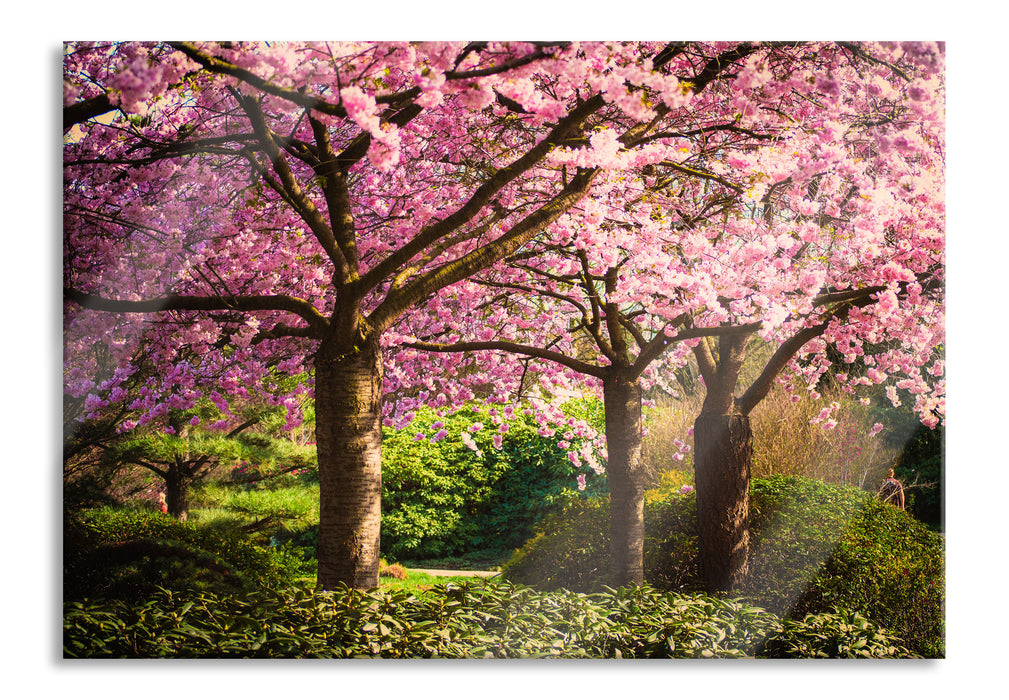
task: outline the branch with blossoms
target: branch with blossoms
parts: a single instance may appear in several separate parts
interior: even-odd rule
[[[513,226],[502,236],[413,280],[402,287],[392,289],[370,318],[376,328],[386,328],[403,311],[419,301],[446,287],[472,276],[496,260],[506,257],[524,244],[530,235],[554,222],[584,196],[600,169],[582,171],[567,185],[544,205]]]
[[[776,377],[805,344],[826,332],[832,323],[843,321],[853,309],[866,307],[878,302],[878,295],[888,288],[881,286],[867,288],[840,293],[824,293],[814,299],[814,305],[838,304],[822,318],[820,323],[803,329],[782,343],[769,360],[760,375],[739,399],[738,404],[744,414],[748,414],[769,392]],[[944,283],[933,275],[925,279],[926,273],[919,274],[923,291],[937,293],[944,289]],[[906,295],[908,283],[902,281],[900,295]]]
[[[199,48],[193,42],[169,42],[170,45],[201,65],[208,72],[231,76],[267,94],[287,100],[301,107],[334,117],[346,118],[348,114],[342,103],[333,103],[303,91],[279,86],[251,72]],[[552,58],[553,53],[544,49],[556,46],[563,46],[571,42],[541,42],[537,51],[498,65],[466,71],[448,71],[443,75],[447,81],[461,81],[501,74],[530,64],[536,61]],[[390,105],[395,108],[401,108],[420,96],[421,90],[415,87],[398,93],[376,97],[376,103]],[[465,47],[455,63],[458,67],[468,54],[478,50],[482,41]]]
[[[231,297],[171,295],[143,300],[129,300],[113,299],[64,287],[64,300],[73,302],[85,308],[98,311],[137,313],[153,313],[165,311],[283,311],[297,315],[306,321],[310,327],[303,333],[299,328],[287,327],[305,337],[322,337],[329,325],[328,321],[309,301],[286,295],[247,295]]]
[[[575,132],[588,117],[605,105],[602,97],[597,95],[574,109],[551,130],[543,140],[509,165],[500,169],[483,183],[464,204],[448,216],[428,226],[364,275],[360,284],[366,289],[374,288],[435,242],[474,218],[505,186],[540,163],[558,143],[563,143],[571,133]],[[559,195],[550,201],[555,207],[565,199]],[[562,193],[577,190],[569,184]]]
[[[542,161],[556,146],[564,144],[590,116],[606,105],[603,96],[598,94],[581,103],[555,125],[549,134],[520,158],[508,166],[499,170],[478,188],[467,202],[452,214],[423,230],[406,244],[370,270],[361,280],[362,289],[371,289],[448,232],[456,229],[463,223],[472,219],[504,186]],[[580,169],[554,198],[495,241],[437,269],[401,288],[393,286],[389,295],[373,316],[376,327],[385,327],[385,318],[397,313],[424,296],[453,282],[463,279],[486,266],[486,261],[508,256],[520,246],[512,242],[521,240],[529,230],[546,226],[570,208],[572,204],[582,197],[601,169]],[[747,44],[726,52],[711,60],[691,82],[693,91],[699,92],[729,64],[756,51],[759,47]],[[636,123],[617,140],[626,145],[643,137],[669,109],[665,104],[655,108],[656,117],[649,123]],[[656,66],[670,60],[676,52],[664,53]]]
[[[414,349],[440,353],[450,353],[484,351],[499,351],[558,363],[580,373],[603,379],[606,369],[571,357],[560,352],[510,341],[477,341],[446,343],[433,343],[420,340],[404,343],[404,346]]]
[[[63,107],[63,132],[65,133],[76,125],[118,109],[112,102],[109,94],[103,94]]]

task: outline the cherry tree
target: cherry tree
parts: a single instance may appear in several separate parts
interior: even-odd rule
[[[555,163],[550,157],[558,148],[608,150],[613,146],[583,136],[600,127],[626,145],[663,129],[663,120],[684,107],[694,83],[703,83],[752,47],[733,43],[705,44],[458,42],[176,43],[66,44],[64,55],[64,298],[67,392],[99,412],[136,370],[129,359],[142,343],[162,369],[162,379],[131,405],[143,421],[190,408],[205,395],[227,413],[229,400],[274,372],[311,377],[300,390],[314,393],[320,482],[319,582],[324,588],[376,586],[379,550],[383,344],[390,329],[407,321],[416,305],[529,245],[577,203],[607,166]],[[102,375],[81,349],[103,345],[114,369]],[[277,399],[295,405],[294,391]]]
[[[640,467],[642,394],[653,383],[667,389],[670,372],[693,357],[705,387],[705,401],[693,428],[702,570],[711,591],[731,589],[745,577],[748,546],[748,491],[752,444],[748,415],[777,382],[812,391],[832,365],[827,350],[867,369],[831,377],[849,393],[885,382],[890,401],[912,400],[924,424],[935,426],[944,416],[943,342],[944,338],[943,47],[924,44],[817,44],[780,46],[733,56],[708,102],[695,98],[676,124],[631,144],[610,139],[606,172],[594,181],[585,198],[549,227],[545,245],[515,254],[451,290],[405,342],[420,351],[480,353],[479,359],[456,376],[517,391],[515,356],[539,361],[547,392],[581,383],[602,394],[606,413],[607,469],[611,495],[611,579],[616,585],[643,579],[643,480]],[[750,386],[736,386],[753,337],[777,347]],[[676,152],[641,167],[638,158],[654,137],[674,140]],[[426,362],[425,377],[444,376],[437,360],[406,350],[392,360],[406,365]],[[556,150],[555,162],[588,166],[602,150]],[[828,430],[833,424],[830,406],[817,419]]]

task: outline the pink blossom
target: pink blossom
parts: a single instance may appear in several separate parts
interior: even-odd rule
[[[471,450],[475,452],[479,453],[480,451],[479,447],[472,437],[468,432],[463,431],[461,434],[461,438],[464,445]]]
[[[890,314],[898,308],[898,298],[893,290],[889,289],[880,293],[878,297],[878,307],[883,314]]]

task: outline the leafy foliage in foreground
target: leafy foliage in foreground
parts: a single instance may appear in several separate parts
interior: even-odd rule
[[[900,635],[912,649],[927,657],[944,656],[944,539],[904,512],[883,504],[866,492],[799,477],[772,477],[751,482],[751,549],[748,578],[736,594],[753,604],[796,621],[840,608],[858,614]],[[608,502],[604,499],[572,503],[566,510],[544,521],[538,534],[508,561],[502,571],[508,579],[543,590],[562,588],[587,592],[602,590],[607,576]],[[703,590],[697,562],[696,497],[668,489],[649,492],[646,498],[645,580],[660,589],[687,592]]]
[[[509,583],[475,580],[461,584],[448,584],[424,593],[342,590],[324,592],[305,589],[265,590],[245,595],[224,595],[207,592],[183,594],[162,589],[139,606],[120,601],[83,601],[64,604],[64,656],[69,657],[347,658],[352,657],[418,658],[683,658],[763,656],[789,657],[882,658],[915,656],[896,640],[857,614],[824,614],[795,623],[740,602],[699,595],[687,596],[646,587],[612,590],[590,596],[563,591],[544,593]]]

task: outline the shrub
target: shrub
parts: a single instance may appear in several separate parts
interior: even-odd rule
[[[648,485],[655,486],[668,470],[676,470],[693,473],[692,436],[693,420],[700,411],[702,396],[697,395],[675,400],[665,397],[660,397],[654,406],[644,408],[644,423],[646,430],[642,443],[642,463]],[[688,445],[688,452],[683,452],[683,443]],[[673,455],[681,455],[682,459],[678,462]]]
[[[776,635],[771,636],[760,649],[760,655],[771,658],[890,658],[916,656],[901,646],[898,640],[878,628],[869,620],[857,613],[849,612],[807,614],[800,620],[786,620]]]
[[[475,580],[461,584],[446,584],[418,596],[405,591],[360,591],[343,588],[330,592],[294,588],[260,591],[245,595],[223,595],[206,592],[182,594],[162,589],[138,606],[119,601],[79,601],[64,604],[63,639],[65,657],[343,658],[360,656],[396,658],[687,658],[785,655],[903,657],[914,655],[866,619],[827,613],[797,624],[784,623],[773,614],[738,601],[725,601],[702,595],[686,596],[645,587],[607,591],[591,596],[564,591],[545,593],[507,583]]]
[[[801,477],[773,477],[751,481],[751,545],[748,576],[736,594],[778,615],[799,619],[808,614],[826,613],[840,607],[896,632],[919,654],[937,658],[944,654],[944,551],[942,539],[902,511],[878,502],[872,495],[850,487],[833,486]],[[545,521],[535,536],[503,566],[503,575],[510,580],[548,590],[562,587],[588,592],[601,590],[607,580],[608,502],[602,499],[573,505]],[[646,493],[645,581],[664,590],[689,592],[702,590],[697,555],[696,500],[693,494],[682,495],[669,486]]]
[[[121,542],[101,544],[79,558],[78,570],[86,573],[73,577],[70,582],[71,598],[82,597],[82,588],[88,595],[126,600],[139,600],[148,595],[157,587],[171,587],[228,593],[252,590],[255,585],[232,565],[211,553],[184,542],[146,538],[139,538]]]
[[[558,443],[560,436],[541,436],[533,418],[518,411],[503,420],[510,426],[501,438],[500,450],[494,443],[496,428],[490,416],[468,408],[444,417],[429,409],[418,410],[413,422],[404,430],[383,430],[382,550],[401,560],[446,557],[479,550],[496,549],[507,553],[531,537],[535,524],[549,512],[578,497],[576,477],[579,473]],[[605,493],[605,479],[588,472],[586,493]],[[448,436],[436,441],[431,439],[443,428]],[[471,431],[469,427],[478,422],[485,424],[483,430]],[[472,444],[466,446],[461,433],[469,433]]]
[[[202,529],[192,523],[179,521],[158,512],[135,509],[99,508],[66,515],[64,531],[64,598],[68,600],[100,595],[138,600],[149,594],[159,585],[177,588],[191,587],[227,591],[290,581],[297,575],[285,554],[253,545],[238,536]]]
[[[814,582],[792,607],[794,616],[834,606],[859,611],[880,625],[898,631],[905,640],[922,654],[929,657],[944,657],[944,602],[945,596],[944,539],[909,515],[870,497],[864,501],[862,514],[852,522]]]
[[[815,478],[830,483],[868,489],[878,485],[892,461],[897,459],[915,425],[921,426],[916,416],[893,409],[885,395],[867,406],[845,394],[826,389],[824,396],[814,399],[803,389],[786,384],[775,386],[770,393],[754,410],[751,416],[754,442],[753,476],[789,475]],[[646,410],[648,432],[643,441],[643,462],[650,479],[655,483],[663,472],[670,469],[691,471],[693,453],[681,450],[683,441],[691,446],[690,429],[701,408],[703,396],[698,394],[677,400],[659,399],[657,406]],[[830,417],[838,423],[828,431],[819,415],[823,409],[836,403]],[[875,436],[871,436],[871,428],[876,421],[892,427]],[[936,457],[940,452],[933,447],[927,454]],[[926,481],[925,474],[915,473],[919,481]],[[939,477],[933,475],[927,479],[933,485]],[[937,431],[926,429],[934,440]]]
[[[381,568],[379,573],[380,577],[388,577],[400,580],[404,580],[408,577],[406,571],[400,564],[391,564]]]

